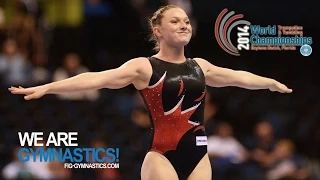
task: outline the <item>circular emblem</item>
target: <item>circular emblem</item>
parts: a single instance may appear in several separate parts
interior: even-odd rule
[[[301,46],[300,51],[303,56],[308,56],[312,53],[312,49],[310,45],[304,44],[306,45]]]

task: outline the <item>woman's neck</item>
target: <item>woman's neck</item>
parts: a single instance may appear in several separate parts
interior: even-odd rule
[[[162,47],[160,47],[160,51],[155,55],[154,56],[158,58],[169,62],[176,63],[181,63],[185,61],[186,59],[184,55],[184,48],[178,48],[166,46]]]

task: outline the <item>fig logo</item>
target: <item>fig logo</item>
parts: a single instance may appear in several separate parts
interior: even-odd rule
[[[236,12],[232,11],[228,13],[228,9],[224,8],[226,9],[222,10],[215,22],[215,37],[219,45],[223,50],[232,55],[236,56],[240,56],[240,55],[239,51],[243,49],[248,50],[249,50],[250,44],[249,31],[251,23],[249,21],[243,20],[239,20],[244,17],[243,16],[242,14],[234,15],[235,13]],[[232,43],[230,35],[232,30],[232,29],[237,26],[237,43],[236,48]]]

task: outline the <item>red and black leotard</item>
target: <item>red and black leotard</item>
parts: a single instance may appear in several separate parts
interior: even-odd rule
[[[151,64],[153,72],[148,87],[140,91],[141,94],[147,106],[152,126],[152,138],[150,146],[150,151],[155,151],[161,153],[169,160],[182,180],[187,179],[190,174],[207,152],[207,140],[203,124],[204,114],[204,103],[206,88],[205,78],[202,70],[195,60],[191,59],[187,59],[184,63],[177,64],[168,62],[152,57],[149,60]]]

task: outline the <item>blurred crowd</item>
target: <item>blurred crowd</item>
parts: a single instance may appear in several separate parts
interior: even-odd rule
[[[36,101],[26,102],[20,96],[11,96],[5,88],[14,85],[27,87],[65,79],[85,72],[105,70],[116,67],[132,57],[151,55],[152,44],[146,42],[148,35],[147,18],[160,6],[175,3],[187,11],[197,37],[197,29],[202,27],[193,9],[195,2],[190,0],[128,0],[123,1],[103,0],[2,0],[0,4],[0,41],[1,45],[0,60],[0,130],[0,165],[2,178],[7,179],[106,179],[110,180],[139,179],[140,168],[149,143],[150,131],[149,116],[141,98],[132,86],[118,90],[101,90],[54,96],[48,95]],[[213,180],[309,180],[320,179],[319,151],[320,124],[316,122],[319,116],[320,101],[309,92],[301,92],[295,97],[277,95],[265,91],[255,92],[233,88],[224,89],[208,88],[205,111],[205,124],[208,137],[208,150],[213,170]],[[121,147],[120,169],[69,170],[64,168],[60,162],[45,163],[21,163],[17,158],[18,138],[17,131],[78,131],[80,146],[101,147]],[[293,88],[302,86],[300,81],[296,81]],[[313,86],[313,92],[317,92],[320,86]],[[187,49],[197,46],[192,44]],[[202,50],[194,50],[195,54]],[[303,101],[300,96],[306,96]],[[246,67],[242,65],[235,65],[239,67]]]

